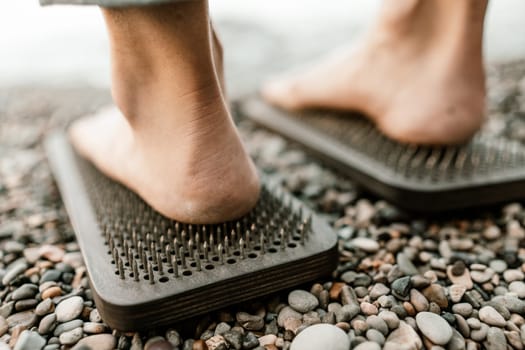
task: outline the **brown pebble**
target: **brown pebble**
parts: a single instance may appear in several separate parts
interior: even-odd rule
[[[40,269],[36,267],[33,267],[28,269],[24,272],[24,275],[27,277],[33,276],[31,275],[38,274],[40,271]]]
[[[279,350],[277,346],[272,344],[268,345],[266,345],[265,348],[267,350]]]
[[[338,301],[341,294],[341,291],[342,289],[345,285],[345,283],[339,282],[335,282],[337,283],[333,283],[332,287],[331,287],[329,292],[330,294],[330,299],[334,301]]]
[[[335,326],[341,329],[346,332],[348,332],[350,329],[350,324],[349,324],[346,322],[337,322]]]
[[[62,294],[62,291],[60,287],[56,286],[46,289],[41,295],[42,299],[53,298]]]
[[[206,345],[205,341],[201,340],[197,340],[193,343],[193,347],[192,350],[208,350],[208,346]]]
[[[63,249],[57,246],[53,245],[43,245],[40,249],[39,254],[40,252],[40,255],[48,260],[56,263],[61,261],[64,256],[65,253]]]
[[[416,315],[416,311],[413,305],[409,302],[405,301],[404,303],[403,301],[403,306],[408,315],[413,317],[414,316]]]
[[[28,327],[24,325],[17,325],[11,329],[11,337],[9,343],[10,347],[13,348],[18,340],[18,339],[20,335],[24,330],[28,329]]]

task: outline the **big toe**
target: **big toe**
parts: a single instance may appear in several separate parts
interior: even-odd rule
[[[290,77],[277,77],[269,80],[263,84],[260,92],[263,98],[269,103],[282,108],[290,110],[297,110],[303,108],[300,96],[299,85],[295,79]]]

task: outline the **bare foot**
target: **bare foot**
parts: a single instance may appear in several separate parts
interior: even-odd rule
[[[360,111],[376,123],[386,135],[403,142],[423,144],[451,144],[463,142],[472,136],[479,128],[484,120],[485,98],[485,79],[482,61],[481,42],[483,18],[486,6],[486,1],[416,0],[386,1],[379,20],[356,49],[337,52],[320,62],[272,80],[263,86],[262,95],[269,102],[285,109],[294,110],[309,108],[321,108]]]
[[[256,170],[244,148],[228,111],[221,88],[221,57],[220,50],[209,51],[213,41],[205,15],[205,2],[185,2],[145,9],[104,10],[112,42],[113,96],[118,107],[110,108],[75,122],[70,129],[70,138],[77,151],[90,160],[105,174],[127,186],[163,215],[187,223],[216,223],[238,218],[253,208],[258,200],[260,187]],[[178,16],[180,10],[185,14],[184,18],[193,23],[186,26],[182,23],[176,34],[169,21],[159,21],[157,17]],[[157,42],[141,42],[141,35],[152,30]],[[193,37],[185,36],[180,28],[190,28],[195,25]],[[120,37],[116,42],[114,36],[120,36],[123,24],[129,40]],[[138,34],[126,26],[128,21],[141,30]],[[141,51],[138,55],[120,53],[136,49]],[[190,50],[192,45],[191,57],[179,57]],[[200,48],[194,41],[204,42]],[[172,63],[163,60],[174,58]]]

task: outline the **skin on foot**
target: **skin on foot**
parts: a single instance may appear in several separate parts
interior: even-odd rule
[[[131,189],[161,214],[181,222],[197,224],[211,224],[236,219],[247,213],[255,206],[259,196],[260,186],[257,172],[240,139],[229,112],[224,96],[222,62],[222,49],[209,21],[206,1],[189,1],[155,6],[103,9],[110,39],[112,62],[112,93],[116,106],[76,121],[70,128],[70,139],[76,150],[106,175]]]
[[[422,2],[418,0],[386,1],[378,22],[355,49],[339,51],[321,61],[268,81],[262,88],[261,93],[268,102],[285,109],[294,110],[317,108],[347,111],[359,111],[372,120],[385,135],[402,142],[424,144],[454,144],[466,141],[479,129],[484,120],[485,102],[485,79],[482,61],[481,42],[483,18],[486,4],[483,0],[475,3],[469,0],[453,2],[433,0]]]

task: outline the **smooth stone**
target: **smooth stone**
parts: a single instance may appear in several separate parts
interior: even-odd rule
[[[396,258],[397,264],[401,272],[408,276],[417,275],[419,272],[416,267],[406,254],[405,254],[401,252],[397,254]]]
[[[83,321],[79,319],[75,319],[64,323],[59,324],[55,329],[53,333],[56,337],[63,333],[71,330],[77,328],[82,328],[84,322]]]
[[[336,321],[339,322],[347,322],[351,320],[356,316],[358,315],[361,310],[362,309],[358,306],[353,304],[346,304],[336,310],[335,313]]]
[[[437,345],[444,345],[448,343],[453,335],[452,330],[450,326],[447,321],[438,315],[428,312],[421,312],[416,315],[416,323],[421,333],[433,343]]]
[[[92,349],[101,350],[111,350],[115,348],[117,344],[116,338],[110,334],[96,334],[98,335],[93,335],[85,337],[78,341],[73,350],[80,350],[84,347],[88,347]]]
[[[477,342],[480,342],[484,340],[487,336],[489,328],[489,326],[484,323],[481,323],[481,327],[478,329],[472,330],[471,333],[471,339]]]
[[[357,237],[359,238],[351,239],[350,244],[354,247],[363,251],[367,253],[373,253],[377,252],[380,248],[379,243],[373,239],[361,237]]]
[[[96,334],[104,332],[106,329],[107,328],[105,324],[101,323],[91,322],[85,322],[83,325],[83,332],[85,333],[92,334]]]
[[[89,321],[92,322],[102,322],[102,318],[99,313],[98,309],[92,309],[89,316]]]
[[[51,269],[44,272],[40,279],[40,283],[49,281],[53,281],[55,282],[59,281],[62,274],[62,272],[58,270]]]
[[[249,350],[259,346],[259,341],[255,335],[251,332],[249,332],[245,334],[242,345],[243,349]]]
[[[514,281],[509,284],[509,291],[515,294],[516,294],[517,297],[521,299],[525,298],[525,283],[521,281]]]
[[[17,300],[28,299],[32,298],[36,295],[38,291],[38,287],[36,285],[27,283],[29,284],[24,284],[15,290],[12,294],[11,298],[16,301]]]
[[[46,344],[46,340],[42,337],[36,332],[27,330],[24,330],[20,335],[13,350],[39,350],[43,348]]]
[[[377,316],[384,320],[390,330],[395,329],[399,326],[399,322],[400,322],[399,318],[396,313],[386,310],[382,310]]]
[[[506,262],[503,260],[492,260],[489,265],[489,267],[495,271],[496,273],[500,274],[507,270],[508,266]]]
[[[488,331],[486,339],[483,344],[486,350],[507,350],[507,343],[505,335],[503,331],[499,328],[494,327],[490,327]]]
[[[417,312],[428,311],[429,305],[429,303],[425,296],[415,289],[411,289],[410,294],[410,303],[413,305]]]
[[[431,284],[429,287],[425,288],[422,292],[429,302],[433,302],[437,304],[441,309],[444,309],[448,307],[448,299],[446,295],[445,288],[438,284]]]
[[[405,322],[401,321],[397,329],[390,333],[391,334],[387,337],[384,349],[390,349],[394,350],[398,349],[409,350],[419,350],[423,348],[423,344],[421,338],[413,328]]]
[[[457,330],[453,329],[453,335],[451,339],[447,345],[447,350],[465,350],[466,348],[466,343],[464,337]]]
[[[373,300],[377,299],[382,296],[386,295],[390,292],[390,288],[389,288],[385,285],[382,283],[376,283],[370,290],[369,294],[370,296]]]
[[[2,279],[2,284],[7,287],[10,283],[12,281],[19,275],[23,273],[28,267],[27,262],[26,264],[25,259],[22,258],[17,260],[9,265],[7,269],[6,273]]]
[[[375,329],[368,329],[366,333],[366,335],[367,339],[380,345],[383,345],[385,341],[385,335],[377,330]]]
[[[3,316],[0,316],[0,336],[2,336],[8,331],[9,327],[9,326],[6,320]]]
[[[144,346],[144,350],[172,350],[173,347],[172,347],[171,343],[170,343],[162,337],[158,336],[156,336],[147,340],[147,341]],[[194,346],[197,341],[195,341],[192,347]]]
[[[265,323],[263,318],[257,315],[251,315],[245,312],[240,312],[236,314],[237,323],[238,322],[244,328],[248,330],[260,330],[264,327]]]
[[[409,299],[409,295],[411,288],[411,280],[410,276],[407,276],[394,280],[391,285],[392,289],[392,292],[394,296],[402,300],[407,300]]]
[[[69,331],[60,334],[59,339],[60,343],[64,345],[72,345],[76,343],[81,339],[83,335],[83,331],[81,327],[77,327]]]
[[[223,336],[225,339],[230,345],[230,347],[232,347],[236,350],[241,350],[241,349],[243,345],[243,335],[239,332],[231,330],[224,333]]]
[[[525,279],[525,275],[522,271],[515,269],[509,269],[511,270],[507,270],[503,273],[503,277],[507,283],[510,283],[516,281],[522,281]]]
[[[373,315],[377,315],[378,313],[378,309],[374,304],[366,302],[362,302],[360,305],[361,310],[363,314],[368,316]]]
[[[52,331],[53,329],[56,325],[57,324],[56,319],[56,314],[52,313],[53,314],[49,314],[42,318],[39,324],[38,328],[38,332],[41,334],[46,334]]]
[[[84,307],[83,300],[80,296],[73,296],[62,301],[56,306],[57,322],[66,322],[72,320],[76,318],[81,314]]]
[[[290,350],[317,350],[321,349],[340,350],[348,350],[350,347],[350,342],[346,333],[339,328],[328,324],[318,324],[306,328],[296,336],[291,345]]]
[[[381,350],[381,346],[377,343],[372,341],[367,341],[358,345],[353,349],[356,350]]]
[[[286,305],[279,313],[278,317],[277,322],[280,327],[284,327],[284,321],[287,319],[292,318],[301,320],[303,316],[299,313],[290,307]]]
[[[35,314],[38,316],[43,316],[49,313],[54,311],[54,304],[52,300],[53,299],[45,299],[38,304],[35,310]]]
[[[17,326],[21,326],[27,329],[31,327],[35,324],[37,320],[37,316],[31,311],[24,311],[12,315],[7,318],[6,320],[8,324],[10,329]]]
[[[11,315],[12,310],[13,312],[15,302],[14,301],[11,301],[4,303],[5,304],[0,307],[0,316],[6,318]]]
[[[387,324],[381,317],[374,315],[370,316],[366,319],[366,324],[371,328],[376,330],[380,332],[385,336],[388,335],[389,329],[388,325]]]
[[[483,271],[476,270],[471,272],[471,279],[477,283],[482,284],[487,282],[491,280],[495,273],[491,268],[488,268]]]
[[[56,263],[61,261],[64,256],[65,253],[63,249],[57,246],[48,244],[40,247],[39,252],[40,256],[43,257],[48,260]]]
[[[299,312],[304,313],[314,310],[319,304],[318,299],[312,294],[306,291],[302,290],[295,290],[288,294],[288,302],[291,307],[295,310]]]
[[[483,306],[479,311],[479,317],[481,321],[486,323],[487,324],[492,326],[503,327],[507,324],[503,316],[495,309],[491,306]]]
[[[467,287],[463,285],[459,284],[454,284],[449,287],[449,294],[450,298],[453,303],[459,303],[461,300],[467,289]]]
[[[56,297],[61,295],[62,294],[62,290],[61,287],[57,286],[51,286],[42,292],[41,295],[42,299],[48,299]]]
[[[454,304],[452,307],[452,312],[460,315],[464,317],[470,317],[473,311],[473,306],[468,303],[457,303],[459,304]]]
[[[497,296],[493,298],[492,297],[492,301],[501,305],[507,308],[511,313],[524,314],[525,314],[525,301],[521,300],[518,298],[514,296],[509,295],[505,295],[503,296]]]
[[[454,270],[452,266],[447,267],[447,275],[451,282],[455,285],[457,285],[462,286],[468,290],[473,288],[473,283],[470,272],[468,269],[464,269],[460,275],[455,275],[453,271]]]
[[[223,334],[231,329],[231,327],[228,323],[224,322],[222,322],[216,325],[214,332],[214,335],[223,335]]]

